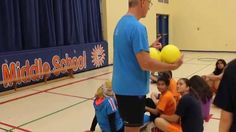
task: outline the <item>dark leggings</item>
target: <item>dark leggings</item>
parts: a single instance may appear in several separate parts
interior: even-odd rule
[[[156,109],[156,105],[151,98],[146,98],[145,101],[145,106]],[[156,117],[159,117],[161,115],[155,115],[151,113],[150,114],[150,121],[154,121]]]
[[[92,122],[90,129],[90,131],[95,131],[96,126],[97,124],[97,120],[96,115],[95,115]]]
[[[90,131],[95,131],[96,126],[97,124],[97,120],[96,115],[95,115],[92,122],[90,129]],[[115,132],[124,132],[124,125],[122,128]]]

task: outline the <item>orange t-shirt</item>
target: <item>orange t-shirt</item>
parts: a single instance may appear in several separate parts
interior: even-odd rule
[[[170,91],[167,90],[165,93],[161,94],[159,101],[157,102],[157,106],[156,104],[158,110],[161,110],[161,114],[165,114],[170,115],[174,114],[176,110],[176,101],[173,95]]]
[[[179,102],[177,101],[179,101],[181,96],[177,91],[177,83],[175,79],[174,81],[173,77],[170,81],[169,89],[172,93],[174,97],[175,98],[177,103]]]

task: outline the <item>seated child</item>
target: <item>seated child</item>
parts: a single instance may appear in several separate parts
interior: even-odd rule
[[[94,103],[93,103],[95,111],[95,115],[90,131],[94,131],[96,124],[96,120],[103,132],[122,132],[124,131],[123,122],[118,111],[117,107],[117,103],[114,97],[114,95],[112,89],[112,85],[111,81],[107,81],[98,88],[96,93]]]
[[[181,95],[182,96],[178,103],[177,108],[175,114],[171,115],[164,114],[160,115],[160,117],[155,119],[155,124],[161,131],[170,132],[203,132],[203,120],[202,116],[201,107],[198,94],[190,87],[190,83],[188,79],[186,78],[182,78],[177,81],[177,90]]]
[[[169,89],[172,93],[175,99],[177,104],[178,104],[178,100],[179,101],[181,96],[177,91],[177,84],[176,80],[172,77],[172,71],[168,71],[166,72],[169,76],[170,83],[169,88]]]
[[[178,102],[181,96],[177,91],[177,84],[176,80],[172,77],[172,71],[167,71],[165,72],[159,72],[157,77],[157,79],[159,75],[160,76],[163,74],[167,74],[170,81],[169,87],[169,91],[172,92],[173,95],[175,99],[177,104],[178,104]]]
[[[213,93],[217,93],[216,92],[219,86],[220,81],[222,77],[224,69],[226,65],[226,61],[223,59],[218,59],[215,65],[215,70],[213,71],[214,72],[208,75],[204,75],[202,76],[205,81],[207,82],[210,87],[210,88]]]
[[[174,114],[174,113],[176,109],[176,101],[174,98],[172,93],[168,89],[170,81],[167,74],[162,74],[162,75],[158,77],[157,82],[157,87],[160,93],[161,93],[160,97],[157,96],[160,96],[156,93],[153,93],[151,94],[151,98],[147,98],[145,101],[146,105],[145,110],[148,112],[150,112],[150,120],[152,121],[161,114],[165,114],[169,115]],[[159,102],[158,100],[159,98]]]
[[[200,98],[201,102],[202,114],[205,121],[208,121],[210,117],[210,107],[213,94],[209,87],[209,86],[204,80],[204,79],[197,75],[195,75],[190,78],[190,85],[198,94]]]

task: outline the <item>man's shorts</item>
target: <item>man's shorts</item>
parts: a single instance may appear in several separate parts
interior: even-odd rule
[[[120,95],[116,95],[116,97],[118,104],[118,108],[121,116],[124,122],[124,125],[130,127],[138,127],[143,125],[144,114],[145,110],[145,100],[146,96],[132,96]]]

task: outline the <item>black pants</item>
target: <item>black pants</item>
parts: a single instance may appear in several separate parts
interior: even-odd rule
[[[146,98],[145,101],[145,106],[156,109],[156,105],[151,98]],[[154,119],[160,116],[159,114],[157,115],[155,115],[151,113],[150,114],[150,120],[152,121],[156,120]]]

